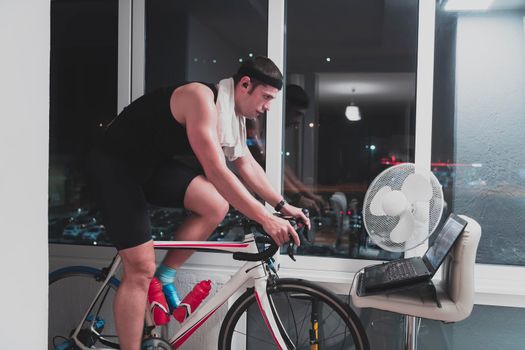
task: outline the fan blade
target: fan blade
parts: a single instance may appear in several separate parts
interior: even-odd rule
[[[412,211],[415,220],[419,222],[423,222],[423,223],[429,220],[429,202],[425,202],[419,201],[420,202],[415,202],[413,205],[413,213]]]
[[[414,225],[414,219],[411,213],[407,210],[402,213],[399,223],[395,227],[390,234],[390,240],[395,243],[402,243],[407,241],[413,233]]]
[[[383,216],[387,214],[383,211],[382,203],[385,195],[393,190],[388,186],[384,186],[378,191],[372,199],[370,205],[370,213],[376,216]]]
[[[432,186],[429,181],[419,174],[412,174],[407,177],[403,183],[401,190],[405,195],[410,203],[414,203],[418,201],[430,201],[432,197]]]
[[[393,216],[398,216],[402,214],[408,208],[408,204],[407,199],[403,192],[397,190],[393,190],[385,195],[382,202],[382,207],[386,215]]]

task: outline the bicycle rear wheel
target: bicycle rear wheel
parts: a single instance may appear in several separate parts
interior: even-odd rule
[[[275,311],[291,343],[288,347],[298,349],[344,349],[369,350],[369,345],[366,334],[358,318],[348,305],[341,301],[336,295],[317,285],[303,280],[293,279],[279,279],[274,287],[268,289],[268,294],[275,307]],[[277,345],[265,324],[257,305],[253,289],[249,289],[233,304],[222,323],[218,348],[222,350],[243,349],[255,350],[260,349],[278,349]]]
[[[84,266],[71,266],[54,271],[49,276],[49,308],[48,349],[78,349],[68,340],[73,331],[78,325],[96,294],[104,282],[105,276],[103,271],[95,268]],[[97,303],[90,313],[89,319],[94,321],[94,326],[103,338],[113,343],[118,343],[114,326],[112,307],[114,297],[120,281],[113,276],[105,288]],[[90,323],[88,319],[78,337],[88,347],[101,344],[90,330]],[[111,345],[103,345],[107,348]]]

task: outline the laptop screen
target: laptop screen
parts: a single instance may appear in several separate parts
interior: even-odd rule
[[[467,222],[454,214],[450,214],[434,242],[429,248],[425,254],[423,259],[426,260],[428,269],[432,268],[434,273],[440,266],[455,242],[466,226]]]

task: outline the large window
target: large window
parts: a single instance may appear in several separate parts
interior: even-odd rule
[[[87,153],[108,122],[113,119],[117,111],[118,0],[72,0],[64,1],[56,0],[51,2],[50,111],[49,203],[49,237],[51,242],[76,243],[87,243],[104,242],[105,229],[94,206],[89,192],[85,161]]]
[[[235,73],[242,62],[250,57],[267,55],[267,35],[268,5],[266,0],[252,1],[237,0],[233,1],[218,1],[208,0],[192,1],[188,0],[168,1],[152,0],[146,2],[146,21],[145,88],[147,92],[159,87],[190,81],[217,83],[222,79],[229,78]],[[166,208],[150,207],[154,239],[172,239],[174,231],[187,215],[185,208]],[[240,214],[232,209],[224,220],[210,236],[209,240],[243,240],[244,232],[239,225]],[[254,154],[264,154],[264,135],[262,131],[263,125],[249,127],[248,141]],[[193,167],[200,167],[195,157],[177,158]],[[260,162],[264,161],[264,157],[259,157]]]
[[[96,139],[117,113],[117,72],[119,16],[118,1],[91,0],[87,1],[64,1],[56,0],[51,2],[52,11],[51,90],[49,212],[49,234],[51,242],[99,245],[111,244],[90,190],[85,167],[86,156]],[[133,75],[143,70],[143,83],[135,75],[132,80],[145,88],[140,94],[162,87],[192,81],[215,83],[234,74],[244,59],[259,55],[267,56],[267,1],[169,1],[147,0],[144,7],[145,39],[144,67],[137,69],[134,61]],[[188,214],[183,208],[161,208],[151,206],[150,211],[153,238],[157,240],[172,240],[174,232]],[[243,231],[236,225],[240,217],[236,211],[231,211],[225,220],[212,234],[210,239],[242,239]],[[252,129],[248,140],[259,154],[264,154],[264,123],[257,126],[258,134]],[[142,56],[135,46],[130,52],[133,57]],[[130,53],[122,49],[122,62],[129,58]],[[196,159],[181,159],[198,167]],[[134,36],[141,36],[134,27]],[[138,91],[134,85],[132,91]]]
[[[243,60],[254,55],[267,55],[267,27],[268,9],[267,0],[245,1],[241,0],[227,1],[200,0],[196,1],[184,0],[169,1],[150,0],[146,2],[146,35],[145,72],[146,92],[156,88],[186,81],[201,81],[215,83],[234,74]]]
[[[525,224],[525,156],[522,149],[525,145],[523,134],[525,127],[525,33],[524,26],[525,6],[517,7],[511,2],[497,2],[486,12],[464,11],[460,12],[448,11],[442,7],[438,7],[436,21],[436,37],[433,136],[433,170],[442,183],[449,207],[456,212],[468,215],[480,222],[483,232],[478,252],[477,263],[516,265],[525,265],[525,240],[523,236]]]
[[[303,254],[352,258],[387,259],[399,256],[385,251],[374,245],[365,232],[361,214],[365,192],[373,178],[393,162],[414,161],[415,97],[417,50],[418,0],[340,1],[321,2],[313,0],[289,0],[287,4],[286,61],[285,155],[284,178],[285,195],[291,203],[301,207],[308,207],[312,213],[314,228],[310,234],[311,246],[302,245],[299,252]]]

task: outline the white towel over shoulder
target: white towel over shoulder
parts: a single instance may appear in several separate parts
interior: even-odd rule
[[[234,85],[233,78],[228,78],[220,81],[218,85],[218,95],[216,104],[218,111],[218,124],[217,129],[219,141],[228,160],[231,161],[243,156],[246,148],[246,120],[244,116],[237,116],[235,112],[234,91]]]

